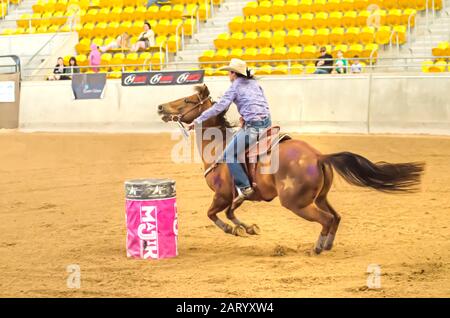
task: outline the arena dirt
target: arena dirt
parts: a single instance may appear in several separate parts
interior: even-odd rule
[[[65,134],[0,132],[0,296],[7,297],[225,297],[450,297],[450,138],[440,137],[355,136],[347,135],[299,136],[324,153],[351,151],[365,156],[374,161],[426,161],[427,167],[423,180],[421,193],[410,195],[389,195],[351,186],[336,177],[330,196],[331,203],[343,216],[334,249],[316,256],[311,249],[320,231],[320,226],[302,219],[281,207],[277,199],[270,203],[245,203],[237,213],[242,220],[260,225],[262,235],[243,238],[223,234],[205,215],[213,195],[203,180],[201,163],[175,164],[170,160],[173,143],[169,134]],[[125,244],[124,181],[129,178],[171,178],[176,179],[179,220],[179,254],[178,258],[155,261],[126,259]],[[373,290],[366,288],[368,264],[378,264],[381,268],[381,289]],[[81,289],[68,289],[66,266],[77,263],[81,269]]]

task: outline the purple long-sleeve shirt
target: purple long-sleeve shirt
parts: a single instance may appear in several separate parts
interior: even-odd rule
[[[221,100],[205,111],[194,121],[197,125],[213,116],[217,116],[229,107],[234,101],[240,114],[246,122],[260,120],[270,115],[269,107],[266,98],[262,89],[256,80],[250,80],[238,77],[236,80],[234,80],[231,86],[225,93]]]

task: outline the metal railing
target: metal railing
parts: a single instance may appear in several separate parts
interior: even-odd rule
[[[17,73],[21,73],[21,63],[20,58],[16,55],[2,55],[1,57],[0,55],[0,60],[4,59],[8,59],[13,61],[14,64],[6,64],[0,63],[0,68],[9,68],[14,68],[14,72]],[[0,69],[0,73],[2,73],[1,70],[2,69]]]
[[[369,63],[361,66],[363,73],[374,73],[378,72],[382,73],[403,72],[417,72],[422,70],[422,62],[425,60],[442,59],[446,59],[450,61],[450,56],[433,57],[435,56],[412,57],[394,58],[390,57],[374,59],[374,55],[375,51],[372,51],[370,58],[350,58],[346,60],[350,62],[361,61],[369,61]],[[75,67],[81,70],[89,70],[93,68],[102,69],[101,73],[112,74],[117,72],[116,69],[120,69],[124,72],[155,71],[164,71],[165,64],[160,57],[160,64],[148,63],[148,58],[141,64],[107,64],[92,66],[81,66]],[[290,59],[286,60],[248,60],[249,65],[258,65],[260,66],[249,66],[258,72],[264,70],[261,65],[270,65],[283,64],[287,65],[286,70],[287,74],[299,74],[299,69],[298,65],[302,65],[300,74],[309,74],[309,66],[315,63],[318,59]],[[222,65],[228,65],[230,61],[216,61],[212,62],[202,62],[194,63],[199,66],[194,69],[204,68],[212,64],[216,65],[216,69]],[[191,70],[193,62],[173,62],[170,66],[175,66],[174,70]],[[387,65],[376,64],[374,60],[398,60],[397,62]],[[42,77],[42,75],[31,74],[22,76],[26,79],[31,80],[38,77]],[[323,69],[335,69],[336,65],[331,66],[319,66]],[[48,76],[55,68],[48,68],[40,68],[40,70],[48,70]],[[351,73],[351,64],[346,67],[347,73]],[[31,68],[24,68],[24,71],[34,70]],[[61,74],[67,76],[72,74]]]

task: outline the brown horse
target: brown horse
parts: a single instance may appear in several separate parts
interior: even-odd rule
[[[299,216],[309,221],[317,222],[322,225],[322,230],[314,248],[316,253],[320,253],[324,249],[329,251],[332,247],[341,218],[340,214],[331,206],[327,199],[327,195],[333,182],[333,168],[349,183],[358,186],[371,188],[382,192],[395,193],[416,192],[418,187],[425,163],[403,163],[393,164],[384,162],[374,163],[359,155],[347,152],[324,155],[306,143],[300,140],[289,139],[280,142],[277,151],[278,161],[278,171],[271,173],[261,173],[261,169],[257,169],[255,179],[257,186],[254,194],[248,200],[253,201],[271,201],[278,195],[282,205]],[[207,214],[210,219],[226,233],[241,236],[248,234],[259,234],[259,228],[255,225],[248,225],[237,219],[234,212],[237,207],[232,204],[235,193],[234,183],[226,164],[215,165],[210,159],[206,159],[202,150],[201,153],[205,170],[211,170],[205,177],[207,184],[214,192],[214,197]],[[158,112],[165,122],[172,121],[190,123],[204,111],[213,105],[208,88],[204,85],[196,87],[196,94],[167,103],[158,106]],[[227,141],[225,132],[230,126],[223,114],[204,121],[201,128],[196,129],[197,136],[203,149],[210,148],[214,142],[223,148]],[[221,140],[214,140],[204,135],[212,126],[223,132]],[[217,214],[225,210],[228,219],[235,223],[233,227],[219,219]],[[256,167],[260,168],[267,163],[258,162]],[[273,152],[267,156],[273,161]]]

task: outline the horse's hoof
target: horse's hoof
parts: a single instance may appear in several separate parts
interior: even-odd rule
[[[226,226],[224,230],[225,233],[230,234],[234,234],[234,229],[231,225],[227,224],[226,225]]]
[[[316,255],[319,255],[322,251],[322,249],[317,247],[314,247],[314,251]]]
[[[246,235],[246,229],[241,225],[236,225],[233,229],[232,234],[236,236],[245,237]]]
[[[261,231],[259,227],[255,224],[252,225],[246,228],[246,232],[251,235],[259,235]]]
[[[333,245],[332,243],[330,244],[325,244],[324,249],[324,250],[328,251],[332,249]]]

